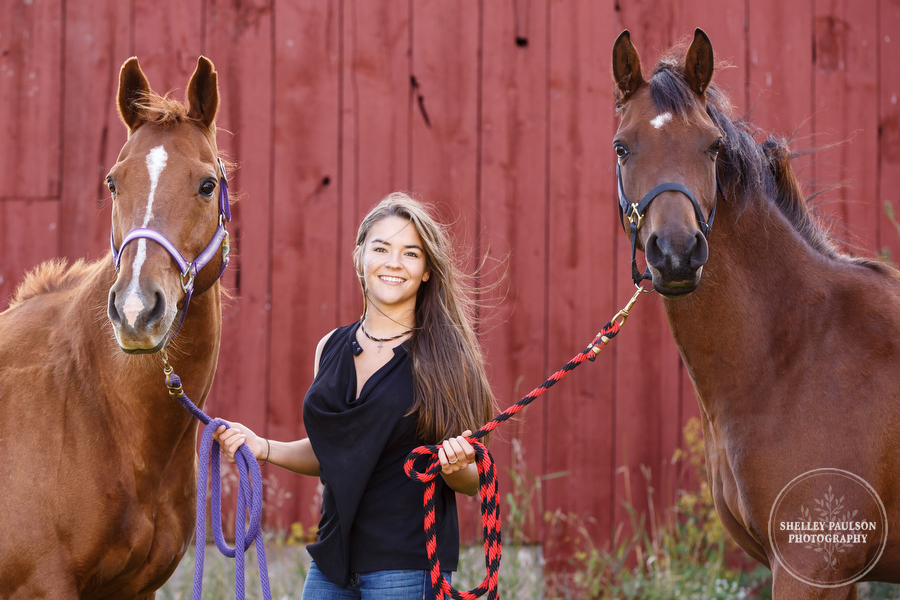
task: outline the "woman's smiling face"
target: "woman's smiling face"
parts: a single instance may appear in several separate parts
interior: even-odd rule
[[[362,250],[362,264],[365,283],[369,300],[382,309],[407,308],[414,308],[418,290],[423,280],[427,281],[429,274],[422,242],[414,225],[407,219],[396,216],[390,216],[379,220],[372,225]]]

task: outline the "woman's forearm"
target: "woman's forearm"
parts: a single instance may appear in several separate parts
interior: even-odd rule
[[[475,496],[479,491],[479,474],[477,469],[477,465],[473,462],[464,469],[448,474],[440,473],[449,487],[455,491],[470,496]]]
[[[307,437],[293,442],[283,442],[268,440],[268,462],[297,473],[310,476],[319,476],[319,462],[312,449],[311,443]],[[258,457],[262,461],[265,455]]]

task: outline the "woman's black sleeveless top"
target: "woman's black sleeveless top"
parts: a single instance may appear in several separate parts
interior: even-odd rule
[[[406,416],[414,402],[412,367],[407,343],[395,348],[391,360],[368,379],[358,397],[354,359],[362,350],[355,337],[359,322],[336,330],[326,342],[321,353],[318,373],[306,395],[303,406],[304,425],[319,463],[324,492],[317,542],[307,547],[319,570],[336,584],[346,586],[352,573],[402,569],[429,570],[423,523],[423,484],[409,479],[402,467],[410,451],[425,442],[416,438],[417,419],[415,414]],[[438,553],[442,571],[456,571],[459,551],[459,531],[455,494],[439,475],[436,480],[436,514]]]

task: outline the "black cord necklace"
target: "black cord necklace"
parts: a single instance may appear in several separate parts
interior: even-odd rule
[[[384,342],[392,341],[400,338],[412,332],[412,328],[401,333],[391,337],[381,338],[375,337],[369,334],[365,329],[363,322],[361,320],[360,324],[360,328],[365,336],[369,339],[373,341],[378,343],[377,351],[380,353]]]

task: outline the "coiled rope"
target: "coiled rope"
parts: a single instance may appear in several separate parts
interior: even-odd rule
[[[271,600],[271,596],[263,537],[260,527],[263,501],[261,471],[253,453],[246,444],[242,444],[235,455],[239,478],[239,484],[235,525],[235,547],[229,547],[225,540],[221,523],[221,496],[220,445],[213,438],[214,431],[221,425],[230,426],[223,419],[212,419],[201,410],[184,394],[180,377],[174,373],[163,350],[164,371],[170,396],[178,401],[193,416],[206,425],[201,438],[196,509],[196,551],[192,599],[199,600],[202,596],[202,584],[205,554],[206,526],[206,483],[210,465],[212,466],[211,498],[211,511],[214,541],[220,552],[227,557],[235,559],[235,600],[245,600],[245,552],[255,541],[262,592],[264,600]],[[250,518],[246,531],[243,522],[248,511]]]
[[[474,600],[488,593],[488,600],[497,600],[499,596],[498,584],[501,555],[501,528],[498,487],[493,457],[479,440],[520,411],[586,360],[594,361],[604,344],[609,343],[618,333],[628,316],[629,312],[641,294],[653,291],[639,286],[629,302],[601,330],[587,347],[564,366],[527,395],[467,438],[475,450],[478,469],[485,558],[486,575],[480,586],[468,591],[458,591],[449,584],[442,575],[437,550],[435,508],[435,480],[442,468],[438,455],[439,445],[420,446],[409,454],[404,465],[404,469],[408,477],[425,484],[424,500],[426,547],[435,599],[444,600],[448,597],[458,600]],[[431,457],[423,473],[415,470],[415,462],[422,457]]]

